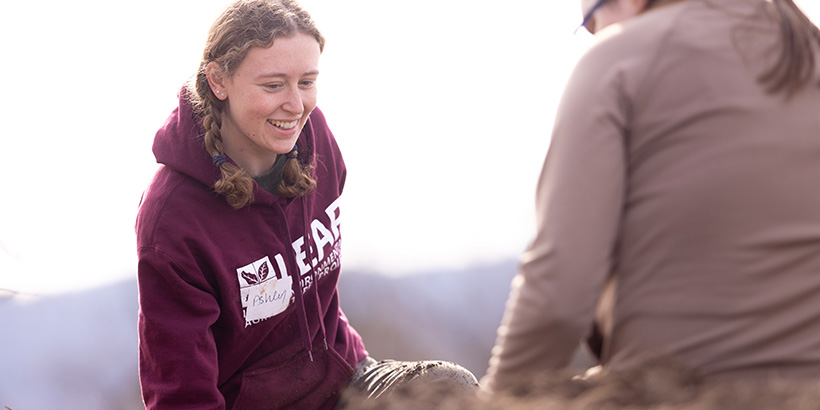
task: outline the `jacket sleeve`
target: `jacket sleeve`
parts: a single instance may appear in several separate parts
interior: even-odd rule
[[[219,316],[219,307],[206,282],[198,283],[186,275],[189,270],[163,252],[153,247],[142,247],[139,252],[138,280],[140,305],[139,320],[139,373],[143,399],[147,410],[157,409],[168,410],[195,409],[224,409],[224,399],[217,387],[218,372],[216,347],[211,331],[211,326]]]
[[[582,339],[591,328],[597,303],[612,266],[612,255],[620,220],[625,182],[625,133],[626,111],[617,68],[599,73],[600,61],[580,61],[569,81],[557,113],[549,151],[539,180],[536,197],[536,237],[522,257],[519,271],[514,279],[487,373],[482,382],[482,388],[491,392],[508,387],[518,379],[540,372],[565,368]]]

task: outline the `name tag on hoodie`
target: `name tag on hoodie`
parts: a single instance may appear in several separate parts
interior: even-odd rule
[[[252,324],[276,315],[282,312],[289,306],[293,292],[292,287],[292,277],[273,271],[270,259],[266,256],[261,259],[240,268],[236,269],[240,287],[241,298],[246,327]],[[283,271],[284,262],[279,254],[275,256],[280,265],[280,272]]]

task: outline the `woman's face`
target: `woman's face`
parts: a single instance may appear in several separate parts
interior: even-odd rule
[[[308,117],[316,105],[317,97],[316,84],[320,51],[319,44],[313,36],[299,33],[289,37],[276,38],[271,46],[266,48],[255,47],[250,50],[233,75],[213,83],[217,97],[226,100],[221,130],[225,152],[253,177],[271,170],[277,154],[287,154],[293,147]]]

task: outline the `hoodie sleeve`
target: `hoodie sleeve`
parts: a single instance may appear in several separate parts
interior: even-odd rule
[[[211,327],[218,317],[220,312],[217,301],[208,289],[207,283],[197,283],[189,278],[183,266],[161,250],[151,247],[142,247],[139,253],[138,279],[140,304],[139,321],[139,368],[141,389],[146,409],[180,410],[185,409],[224,409],[224,399],[217,387],[218,370],[217,363],[217,353]]]

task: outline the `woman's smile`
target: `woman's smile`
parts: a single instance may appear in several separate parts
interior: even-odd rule
[[[268,120],[269,123],[275,127],[284,130],[291,130],[296,127],[299,123],[299,120],[290,121]]]

